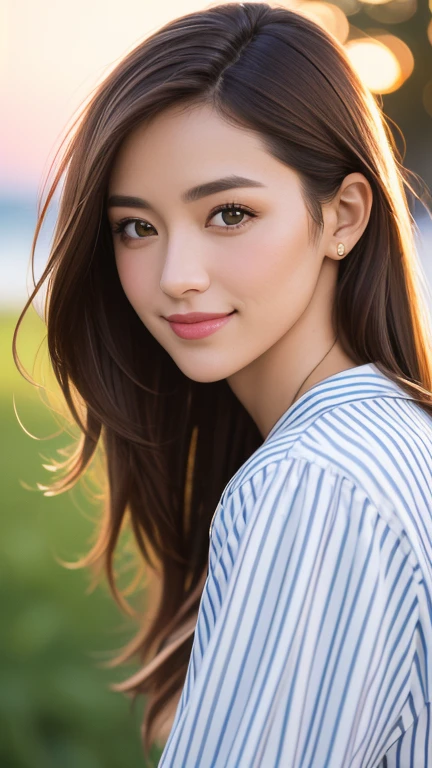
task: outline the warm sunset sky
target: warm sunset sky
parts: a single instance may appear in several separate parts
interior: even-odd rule
[[[66,126],[70,124],[72,115],[93,88],[127,51],[143,38],[169,20],[188,12],[218,4],[199,0],[83,0],[0,0],[0,93],[1,103],[0,140],[0,194],[18,195],[22,192],[33,193],[40,183]]]

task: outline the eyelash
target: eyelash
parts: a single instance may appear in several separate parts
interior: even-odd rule
[[[258,215],[249,209],[239,204],[233,203],[226,203],[215,208],[210,214],[209,219],[211,219],[219,212],[229,209],[245,213],[252,218],[235,225],[227,225],[224,227],[219,227],[216,225],[211,225],[219,229],[232,230],[237,230],[246,225]],[[136,241],[148,239],[145,237],[131,237],[124,232],[126,225],[132,222],[140,222],[149,223],[142,219],[132,217],[128,217],[121,220],[111,229],[114,234],[121,234],[121,241]]]

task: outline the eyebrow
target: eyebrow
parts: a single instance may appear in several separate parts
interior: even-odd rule
[[[195,186],[181,194],[181,198],[183,202],[194,202],[204,197],[209,196],[218,192],[236,188],[255,187],[265,187],[266,185],[259,181],[236,175],[232,175]],[[149,202],[141,198],[133,196],[117,195],[111,195],[108,200],[108,207],[131,207],[152,210],[154,209]]]

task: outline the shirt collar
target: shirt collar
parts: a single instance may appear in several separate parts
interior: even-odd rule
[[[415,398],[381,372],[374,363],[368,363],[333,374],[315,384],[281,415],[272,428],[264,441],[265,444],[271,439],[302,421],[308,421],[311,417],[315,418],[323,412],[346,402],[371,398],[382,397],[400,398],[414,400]]]

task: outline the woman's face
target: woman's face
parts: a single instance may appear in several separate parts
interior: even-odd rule
[[[195,381],[208,382],[227,378],[266,355],[294,326],[308,305],[315,290],[326,249],[326,217],[324,234],[317,246],[308,243],[308,217],[297,174],[267,153],[256,134],[227,124],[209,108],[201,106],[184,112],[173,108],[133,131],[120,148],[109,182],[109,217],[112,228],[117,228],[121,220],[130,219],[123,232],[112,232],[118,273],[126,296],[148,330],[164,348],[185,375]],[[176,334],[166,316],[191,312],[233,313],[217,331],[201,338],[183,338]],[[184,197],[188,189],[234,175],[252,180],[239,188],[236,183],[229,189]],[[139,198],[144,202],[112,200],[121,196]],[[235,204],[241,210],[217,210],[225,204]]]

